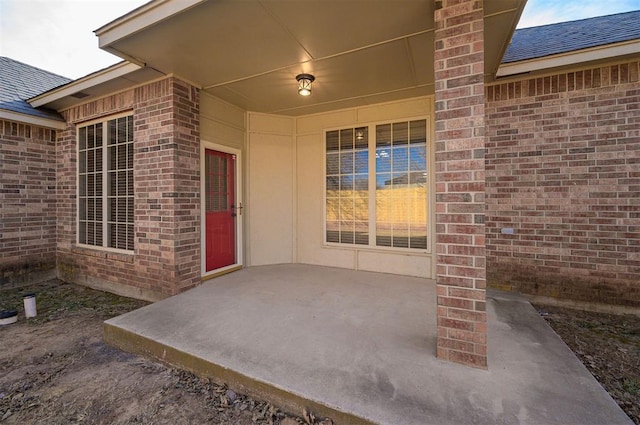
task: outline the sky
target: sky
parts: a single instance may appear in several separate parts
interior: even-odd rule
[[[149,0],[0,0],[0,56],[5,56],[69,78],[76,79],[119,62],[119,58],[98,48],[98,40],[93,31],[136,8],[146,3]],[[522,28],[635,10],[640,10],[640,0],[528,0],[518,27]],[[484,0],[488,2],[500,0]]]

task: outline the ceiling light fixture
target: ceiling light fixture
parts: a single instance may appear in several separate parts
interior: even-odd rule
[[[298,93],[302,96],[307,96],[311,95],[311,86],[316,77],[310,74],[300,74],[295,77],[298,83]]]

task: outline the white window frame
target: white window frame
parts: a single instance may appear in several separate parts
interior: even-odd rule
[[[76,124],[76,164],[76,218],[75,222],[76,246],[90,249],[116,253],[133,254],[135,249],[127,250],[118,248],[114,248],[107,246],[108,240],[108,170],[108,149],[107,140],[108,122],[114,120],[125,117],[134,117],[133,110],[120,113]],[[103,166],[102,175],[102,215],[103,219],[102,226],[102,245],[93,245],[80,242],[80,234],[79,230],[80,222],[80,143],[80,128],[102,123],[103,138],[102,155]],[[134,224],[134,247],[135,245],[135,222]]]
[[[332,248],[353,249],[360,251],[392,252],[410,254],[431,254],[433,245],[433,224],[434,216],[431,210],[432,206],[431,200],[434,189],[433,181],[434,177],[433,168],[435,164],[432,156],[433,142],[431,116],[415,116],[406,118],[402,117],[372,122],[347,124],[336,127],[330,127],[322,129],[322,159],[323,191],[323,246]],[[426,228],[427,234],[426,249],[420,248],[389,247],[376,245],[376,158],[375,154],[376,148],[376,126],[381,125],[408,122],[418,120],[426,120],[426,142],[427,180],[426,184],[427,192],[425,199],[427,217]],[[369,142],[368,153],[368,179],[369,241],[368,245],[333,242],[327,241],[327,150],[327,133],[332,131],[368,127]]]

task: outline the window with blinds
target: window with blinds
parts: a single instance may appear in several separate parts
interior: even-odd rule
[[[78,129],[78,243],[87,245],[132,251],[134,247],[134,196],[133,173],[133,116],[125,116],[85,126]]]
[[[368,129],[363,127],[326,132],[326,232],[327,242],[368,245],[369,241],[369,202],[368,163],[369,159],[368,146]]]
[[[325,157],[326,171],[325,212],[326,242],[330,243],[377,247],[399,248],[427,250],[427,190],[428,186],[427,149],[427,119],[421,119],[327,131],[325,135]]]

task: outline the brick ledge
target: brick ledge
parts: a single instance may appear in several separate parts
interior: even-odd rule
[[[103,251],[103,250],[77,246],[73,246],[70,251],[74,254],[79,254],[98,258],[102,258],[129,263],[133,263],[134,261],[135,254],[131,253],[123,253],[107,251]]]

